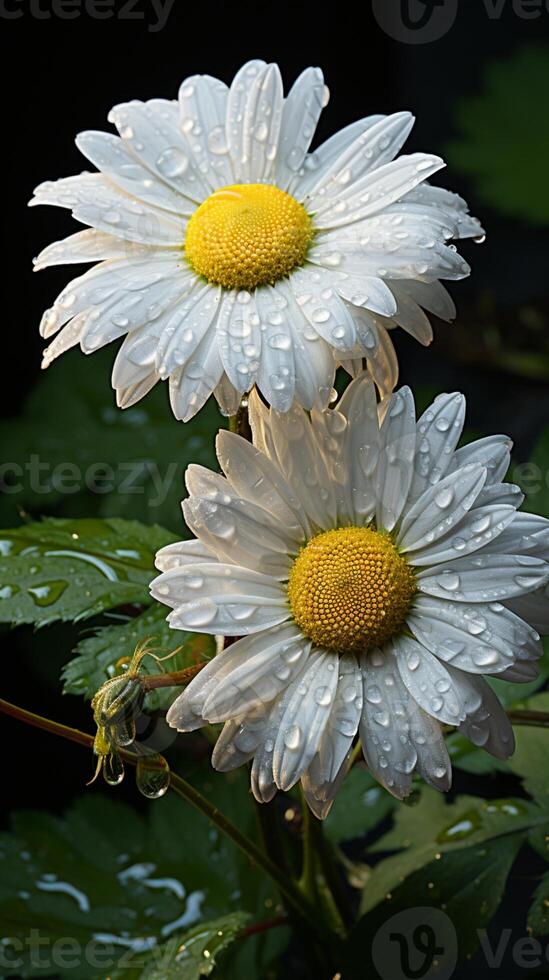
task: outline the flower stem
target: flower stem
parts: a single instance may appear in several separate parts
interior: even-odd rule
[[[302,810],[301,808],[302,819],[302,829],[301,833],[302,841],[302,863],[301,876],[299,882],[300,887],[304,894],[313,902],[316,897],[316,879],[315,854],[313,840],[313,820],[315,819],[308,806],[303,793],[301,794]]]
[[[509,718],[513,725],[533,727],[549,728],[549,713],[537,711],[521,710],[511,710],[507,712]]]
[[[174,792],[201,812],[240,849],[244,852],[250,861],[260,867],[269,878],[276,884],[287,904],[312,931],[322,940],[326,938],[322,926],[314,909],[292,881],[285,874],[255,843],[239,830],[236,826],[189,783],[177,774],[171,774],[171,788]],[[36,714],[4,700],[0,699],[0,712],[13,718],[91,749],[94,743],[93,736]],[[138,758],[136,754],[120,749],[120,755],[125,762],[136,765]]]
[[[143,690],[147,693],[155,689],[168,687],[181,686],[190,682],[206,665],[207,661],[203,662],[175,672],[158,674],[156,675],[141,676],[140,679]]]

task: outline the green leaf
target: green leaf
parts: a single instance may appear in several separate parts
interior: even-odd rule
[[[548,813],[529,801],[514,799],[481,801],[472,797],[462,797],[450,805],[435,790],[424,790],[417,806],[409,808],[401,807],[395,811],[395,824],[394,829],[375,843],[374,851],[387,851],[399,849],[399,853],[385,859],[373,869],[364,892],[361,909],[363,914],[377,905],[402,882],[425,866],[440,860],[440,856],[497,839],[503,841],[506,837],[520,835],[523,842],[530,830],[547,824]]]
[[[547,872],[542,879],[534,894],[528,917],[528,926],[534,936],[543,936],[549,934],[549,872]]]
[[[139,670],[144,675],[178,671],[212,657],[216,651],[213,637],[171,629],[166,620],[167,608],[156,602],[137,617],[123,624],[104,627],[94,635],[81,640],[75,650],[76,656],[63,667],[64,692],[91,699],[102,685],[116,673],[116,665],[119,660],[131,657],[137,645],[150,638],[155,655],[164,658],[172,651],[177,651],[174,656],[159,664],[151,657],[144,657]],[[151,710],[167,709],[180,691],[176,688],[165,690],[159,689],[147,695],[147,707]]]
[[[350,840],[354,838],[362,837],[377,826],[396,807],[396,800],[377,783],[366,769],[359,765],[354,765],[347,775],[339,791],[331,811],[324,824],[326,835],[337,843]]]
[[[549,484],[546,477],[549,472],[549,428],[545,428],[532,453],[530,462],[522,466],[518,466],[512,476],[519,484],[525,494],[524,510],[549,518]]]
[[[549,198],[546,176],[549,165],[549,127],[546,110],[549,94],[549,79],[547,71],[548,48],[546,44],[527,44],[518,49],[517,53],[500,61],[490,63],[486,71],[484,89],[480,95],[464,99],[458,106],[457,119],[460,137],[446,148],[447,157],[452,166],[471,176],[475,181],[476,196],[504,214],[528,220],[537,225],[549,224]],[[536,126],[532,125],[531,119],[536,119]]]
[[[146,956],[151,961],[139,974],[140,980],[199,980],[200,977],[209,976],[218,964],[219,958],[235,940],[238,935],[249,921],[250,916],[242,913],[236,913],[211,922],[207,922],[190,930],[183,935],[172,940]]]
[[[386,922],[398,914],[431,907],[444,912],[459,937],[459,953],[461,957],[471,956],[479,945],[479,932],[488,926],[502,899],[508,876],[523,841],[522,834],[514,834],[504,839],[488,841],[481,846],[467,847],[457,852],[443,854],[408,877],[385,896],[383,901],[373,913],[358,922],[351,942],[359,950],[370,949],[373,937]]]
[[[21,416],[0,425],[0,433],[6,464],[3,477],[8,492],[2,503],[2,523],[16,524],[18,508],[34,514],[57,513],[62,509],[63,516],[86,514],[92,516],[132,518],[162,524],[181,534],[182,523],[180,502],[184,494],[183,474],[190,461],[215,468],[214,434],[224,423],[213,397],[192,421],[183,425],[174,418],[169,405],[166,384],[160,383],[136,405],[123,411],[118,408],[109,382],[115,350],[111,347],[86,357],[78,350],[69,352],[53,364],[34,387]]]
[[[513,772],[522,777],[524,787],[548,813],[549,824],[549,768],[546,763],[549,752],[549,729],[538,727],[515,726],[516,751],[509,761],[509,765]],[[549,692],[533,697],[528,703],[528,708],[533,711],[540,711],[549,712]]]
[[[69,520],[51,518],[0,533],[0,622],[32,623],[39,627],[58,620],[77,621],[125,604],[149,605],[151,601],[148,586],[154,574],[154,555],[159,548],[173,540],[173,535],[158,526],[147,527],[137,522],[118,519],[106,520],[89,519]]]
[[[4,956],[21,961],[14,975],[103,978],[115,970],[130,970],[142,966],[142,956],[205,921],[244,910],[264,917],[265,883],[234,846],[198,812],[171,794],[150,806],[146,819],[113,799],[91,793],[76,803],[62,819],[40,812],[22,812],[12,818],[12,832],[0,835],[0,934],[12,941],[3,946]],[[195,782],[223,812],[238,811],[239,827],[249,834],[255,833],[254,813],[249,798],[246,773],[239,773],[206,784],[202,775]],[[51,961],[58,942],[68,935],[78,944],[79,955],[77,968]],[[33,965],[27,941],[32,932],[42,941],[41,956],[50,966]]]

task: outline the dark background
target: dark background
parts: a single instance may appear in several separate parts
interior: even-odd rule
[[[62,267],[33,275],[31,259],[48,243],[78,229],[68,214],[56,208],[25,208],[36,183],[76,173],[88,166],[72,143],[77,131],[110,128],[106,120],[110,106],[133,98],[174,97],[185,75],[208,72],[229,81],[243,61],[255,56],[279,63],[287,87],[307,64],[321,65],[332,95],[316,136],[317,142],[358,117],[410,108],[419,119],[407,148],[444,154],[445,144],[456,137],[454,108],[457,100],[481,90],[487,62],[510,59],[521,43],[549,39],[549,12],[534,21],[519,18],[508,0],[500,19],[490,19],[481,0],[460,3],[456,23],[444,38],[422,46],[394,42],[376,23],[369,5],[294,3],[186,3],[176,0],[165,29],[155,32],[147,28],[156,21],[147,0],[140,0],[135,9],[145,20],[94,20],[84,13],[73,21],[44,17],[51,0],[41,0],[41,15],[26,2],[7,1],[6,8],[24,11],[19,20],[0,19],[3,251],[2,316],[4,380],[0,390],[3,417],[17,417],[39,373],[43,343],[38,334],[40,316],[68,280],[71,270]],[[498,368],[477,352],[469,352],[471,326],[486,295],[510,331],[520,331],[518,309],[531,305],[545,311],[549,294],[547,265],[549,230],[498,214],[476,199],[473,184],[451,167],[436,180],[463,194],[485,225],[489,237],[483,246],[466,243],[461,250],[474,269],[470,280],[450,287],[461,314],[455,326],[437,325],[434,346],[427,352],[403,336],[397,337],[402,381],[436,390],[462,389],[468,397],[470,428],[480,431],[507,431],[516,441],[518,459],[525,460],[549,416],[548,383]],[[20,806],[44,806],[58,812],[82,790],[91,764],[79,749],[2,719],[3,788],[7,811]],[[35,639],[28,628],[3,635],[2,694],[10,700],[90,730],[89,709],[76,699],[58,696],[57,671],[68,655],[72,639],[67,628],[53,627]],[[514,926],[523,936],[530,870],[525,859],[514,870],[508,895],[493,932]],[[501,797],[509,791],[504,776],[482,780],[457,774],[457,789]],[[533,130],[543,124],[528,98],[520,108]],[[496,974],[502,977],[532,974],[510,965]],[[130,786],[118,792],[135,803],[135,790]],[[13,524],[19,521],[14,503]]]

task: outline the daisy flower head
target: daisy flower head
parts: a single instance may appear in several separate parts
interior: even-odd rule
[[[440,279],[462,279],[470,271],[451,240],[482,237],[482,229],[460,197],[426,182],[444,163],[438,156],[422,153],[398,156],[414,122],[409,112],[364,118],[337,132],[312,153],[308,152],[327,94],[321,70],[306,68],[285,97],[278,66],[252,60],[240,69],[230,87],[209,75],[186,78],[176,100],[136,101],[116,106],[109,117],[120,133],[84,132],[77,139],[78,148],[99,171],[40,184],[31,203],[63,206],[90,229],[48,246],[36,259],[36,269],[59,264],[99,263],[68,284],[42,319],[41,333],[52,340],[44,355],[44,366],[78,343],[85,354],[124,336],[111,379],[121,408],[134,404],[160,380],[169,380],[171,404],[177,419],[190,420],[213,391],[226,414],[235,414],[241,395],[256,385],[268,403],[283,413],[296,401],[308,409],[328,405],[337,362],[351,370],[365,360],[381,391],[388,394],[396,385],[398,366],[388,330],[398,325],[427,345],[433,335],[425,310],[450,321],[456,310]]]
[[[510,440],[504,436],[487,437],[458,449],[466,408],[462,394],[442,394],[417,421],[412,393],[404,387],[378,405],[374,383],[365,373],[351,384],[335,408],[309,414],[297,405],[285,414],[266,408],[255,391],[249,399],[253,444],[226,430],[218,433],[217,452],[224,476],[192,464],[187,471],[188,498],[183,505],[186,523],[197,538],[165,547],[156,558],[162,574],[152,583],[152,595],[172,608],[168,618],[171,627],[239,638],[214,657],[171,705],[167,721],[179,731],[190,731],[207,724],[224,723],[211,760],[221,772],[251,761],[252,791],[263,802],[301,780],[309,805],[320,818],[326,815],[349,765],[358,736],[369,771],[398,799],[410,795],[414,770],[440,791],[449,789],[452,770],[441,726],[452,725],[474,744],[503,759],[515,749],[511,724],[484,674],[516,682],[533,680],[542,651],[538,630],[549,632],[549,520],[516,511],[523,498],[518,486],[502,482],[510,461]]]

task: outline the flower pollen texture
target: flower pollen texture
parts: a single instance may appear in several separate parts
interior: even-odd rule
[[[185,242],[185,255],[193,270],[211,283],[220,285],[227,289],[251,290],[260,285],[275,283],[304,262],[312,236],[312,222],[305,209],[289,194],[272,185],[262,184],[241,184],[222,188],[209,196],[195,211],[188,224]]]
[[[341,652],[365,650],[384,643],[401,629],[416,589],[415,576],[410,566],[398,552],[390,535],[368,527],[347,527],[322,533],[313,538],[300,552],[291,569],[288,587],[289,602],[294,619],[306,635],[321,647]]]

